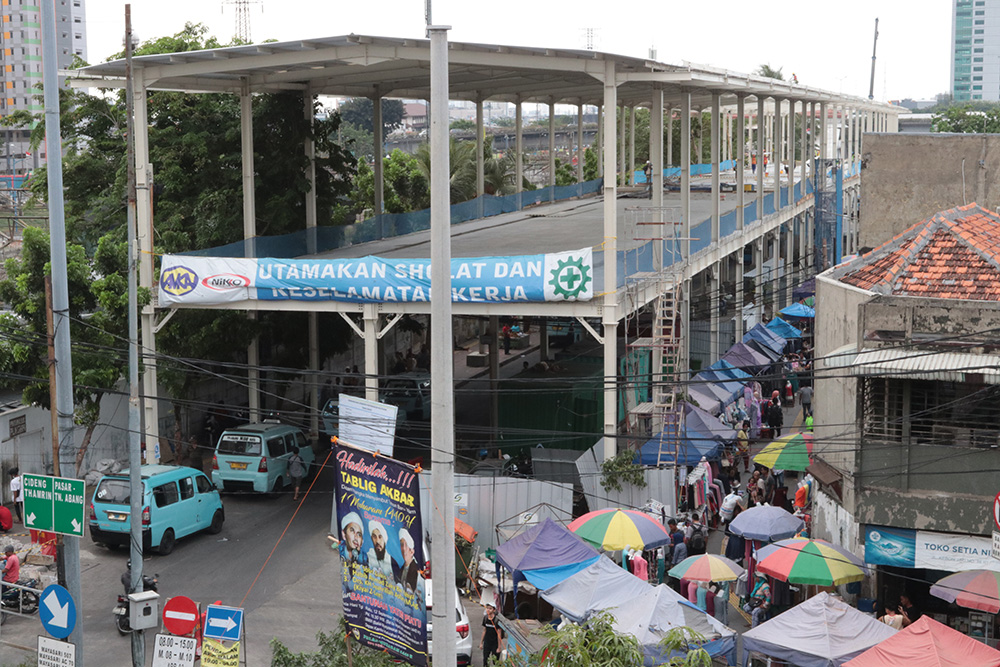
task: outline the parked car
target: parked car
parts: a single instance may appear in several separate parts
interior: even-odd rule
[[[324,434],[331,437],[338,435],[339,415],[339,400],[337,397],[328,399],[321,412],[321,420]]]
[[[220,491],[249,491],[261,493],[278,493],[289,484],[288,462],[293,452],[293,447],[297,447],[305,467],[304,477],[308,477],[314,462],[315,455],[302,430],[296,427],[279,423],[264,422],[248,424],[224,431],[219,437],[212,463],[212,481]]]
[[[431,406],[430,401],[430,374],[423,372],[410,372],[388,378],[380,392],[380,401],[397,406],[399,410],[397,421],[403,418],[413,420],[426,421],[430,419]]]
[[[469,618],[462,602],[459,592],[456,586],[454,600],[456,624],[455,623],[457,665],[464,667],[472,664],[472,658],[473,640]],[[432,615],[433,601],[431,579],[426,579],[425,584],[425,596],[427,612],[427,623],[428,655],[432,655]]]
[[[223,505],[218,491],[204,473],[189,467],[160,465],[145,465],[140,468],[143,493],[141,514],[143,549],[157,549],[161,555],[167,555],[173,550],[176,540],[202,530],[218,534],[222,529],[225,518]],[[111,547],[128,546],[130,539],[131,519],[129,471],[102,476],[95,490],[90,504],[89,525],[92,541]]]

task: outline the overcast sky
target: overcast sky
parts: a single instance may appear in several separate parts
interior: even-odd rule
[[[586,48],[588,28],[594,31],[595,49],[643,58],[655,47],[659,61],[680,65],[685,61],[747,73],[764,63],[782,68],[787,79],[794,72],[802,84],[864,97],[868,94],[874,21],[880,19],[874,96],[880,100],[927,99],[948,89],[951,0],[841,0],[827,3],[814,0],[662,0],[649,2],[518,0],[433,0],[433,23],[451,25],[450,40],[459,41],[576,49]],[[272,38],[281,41],[355,33],[404,38],[423,37],[424,0],[265,0],[249,6],[253,41]],[[185,22],[202,23],[225,44],[235,33],[235,7],[224,0],[132,0],[133,31],[142,40],[173,34],[182,29]],[[100,62],[121,49],[125,3],[118,0],[87,0],[88,61]]]

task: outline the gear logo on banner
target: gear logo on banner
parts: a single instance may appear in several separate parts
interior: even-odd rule
[[[554,256],[546,256],[546,274],[549,278],[545,287],[545,297],[546,301],[559,300],[573,301],[578,300],[588,300],[593,297],[591,272],[592,263],[588,257],[569,253],[564,253]],[[553,267],[551,259],[556,262]]]

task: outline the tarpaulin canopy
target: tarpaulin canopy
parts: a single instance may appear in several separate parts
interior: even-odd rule
[[[772,358],[753,348],[742,342],[738,342],[723,356],[722,361],[726,361],[736,368],[742,369],[756,375],[769,366],[773,362]]]
[[[685,392],[689,398],[696,403],[698,407],[713,415],[718,415],[722,410],[721,400],[709,390],[703,383],[689,385],[686,389]]]
[[[547,517],[535,527],[496,547],[498,578],[501,564],[513,574],[515,595],[519,580],[526,579],[540,589],[548,587],[593,563],[599,554],[594,548],[588,545],[565,527]]]
[[[812,297],[816,292],[816,279],[813,277],[794,287],[793,288],[793,300],[798,301],[802,299]]]
[[[724,393],[723,402],[726,405],[736,401],[743,392],[744,382],[749,375],[735,369],[713,369],[700,372],[693,377],[694,381],[701,381],[711,386],[713,393]],[[744,378],[735,378],[731,375],[734,371],[742,374]]]
[[[744,650],[758,652],[801,667],[833,667],[838,666],[896,634],[896,630],[848,605],[839,598],[823,592],[742,634]]]
[[[796,339],[801,338],[801,331],[777,316],[766,325],[766,327],[786,339]]]
[[[749,344],[750,341],[756,341],[779,356],[783,353],[787,341],[781,336],[775,332],[769,329],[762,324],[758,323],[743,336],[742,342]]]
[[[767,344],[761,340],[755,339],[749,339],[745,343],[754,350],[767,357],[772,363],[782,358],[782,352],[776,352]]]
[[[607,558],[602,556],[598,561],[556,585],[542,592],[541,596],[568,619],[578,623],[603,610],[608,610],[615,618],[614,627],[619,633],[635,636],[643,646],[647,665],[660,664],[669,656],[662,656],[657,645],[667,631],[675,627],[687,626],[709,639],[703,647],[712,655],[728,655],[734,658],[735,632],[664,585],[653,587],[616,565]]]
[[[815,318],[815,309],[803,303],[794,303],[778,311],[782,314],[791,318]]]
[[[738,368],[723,358],[717,361],[709,367],[709,370],[720,372],[725,377],[740,381],[748,379],[752,377],[752,375]]]
[[[844,664],[848,667],[969,667],[1000,667],[1000,652],[925,615],[914,623]]]
[[[711,414],[685,401],[682,405],[684,416],[684,430],[679,444],[678,462],[683,465],[695,465],[704,457],[708,460],[717,460],[721,455],[723,444],[735,440],[736,431],[721,422]],[[642,465],[655,465],[666,462],[673,462],[673,442],[663,444],[665,457],[660,455],[661,437],[657,435],[642,446],[638,454],[638,462]]]

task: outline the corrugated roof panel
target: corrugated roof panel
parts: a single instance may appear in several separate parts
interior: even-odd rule
[[[952,353],[933,352],[909,349],[884,348],[882,349],[862,349],[854,359],[853,366],[859,375],[881,375],[904,376],[920,379],[966,382],[968,375],[975,374],[982,375],[986,384],[1000,384],[1000,356],[984,354]]]

